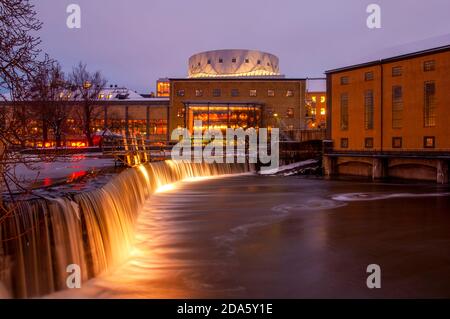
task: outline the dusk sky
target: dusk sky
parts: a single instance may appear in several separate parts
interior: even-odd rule
[[[110,83],[126,86],[141,93],[148,93],[154,90],[156,80],[161,77],[185,77],[187,73],[187,60],[193,53],[217,49],[255,49],[269,52],[279,56],[281,72],[289,77],[322,77],[325,70],[363,62],[381,57],[443,45],[450,44],[450,0],[413,1],[409,0],[276,0],[171,0],[35,0],[36,9],[45,26],[40,34],[43,41],[42,48],[61,63],[64,69],[68,71],[79,61],[86,62],[91,70],[101,70]],[[382,28],[372,30],[366,27],[366,7],[373,2],[382,7]],[[66,7],[73,2],[81,6],[82,29],[69,29],[66,25]]]

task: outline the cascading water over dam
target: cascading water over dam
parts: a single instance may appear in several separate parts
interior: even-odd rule
[[[11,203],[11,213],[0,215],[0,298],[2,287],[12,297],[26,298],[44,295],[67,288],[66,282],[68,274],[67,267],[73,263],[81,267],[82,282],[112,268],[127,257],[134,241],[134,228],[137,217],[143,204],[154,191],[164,186],[188,178],[243,173],[251,169],[245,164],[196,164],[184,162],[166,161],[137,166],[121,173],[103,187],[92,191],[55,199],[38,199]]]

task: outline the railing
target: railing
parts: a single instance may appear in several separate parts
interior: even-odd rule
[[[326,138],[326,134],[327,130],[325,129],[315,129],[313,130],[300,130],[294,131],[295,133],[295,140],[301,142],[303,142],[315,140],[325,140]]]
[[[132,166],[151,161],[160,161],[165,160],[169,157],[170,149],[169,151],[167,141],[154,141],[147,140],[142,137],[130,136],[132,137],[105,137],[102,143],[101,148],[104,155],[114,157],[115,161],[128,166]]]

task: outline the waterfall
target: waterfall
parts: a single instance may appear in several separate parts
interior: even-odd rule
[[[250,170],[247,164],[200,164],[170,161],[144,164],[126,170],[115,177],[103,187],[96,190],[55,199],[36,199],[9,204],[10,213],[0,213],[0,297],[5,289],[11,297],[26,298],[41,296],[67,288],[66,280],[69,274],[66,270],[68,265],[80,265],[82,282],[109,270],[127,257],[134,241],[134,228],[137,217],[144,203],[152,193],[161,187],[187,178],[242,173]]]

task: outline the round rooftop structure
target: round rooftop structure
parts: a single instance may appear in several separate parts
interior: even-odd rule
[[[189,59],[189,69],[188,78],[194,78],[223,77],[280,77],[279,68],[279,59],[274,55],[269,53],[253,50],[228,49],[226,50],[217,50],[204,52],[193,55]]]

